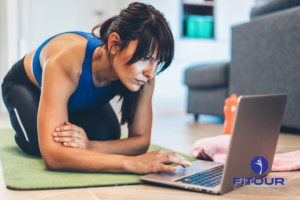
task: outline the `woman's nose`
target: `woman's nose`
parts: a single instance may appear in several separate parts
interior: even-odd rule
[[[154,78],[156,69],[156,65],[149,65],[145,71],[144,70],[144,75],[149,79],[150,79]]]

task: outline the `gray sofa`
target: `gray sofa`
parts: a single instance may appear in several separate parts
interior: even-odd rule
[[[224,118],[223,109],[225,99],[234,93],[238,95],[287,93],[288,97],[282,125],[286,127],[300,129],[300,0],[274,0],[262,6],[254,7],[251,12],[251,20],[247,23],[233,27],[232,32],[231,61],[227,63],[194,67],[190,68],[185,71],[185,83],[188,87],[188,99],[187,112],[195,114],[195,120],[201,114],[215,115]]]

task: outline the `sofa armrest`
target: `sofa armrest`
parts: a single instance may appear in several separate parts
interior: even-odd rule
[[[190,87],[196,87],[205,88],[218,87],[227,86],[228,84],[228,79],[229,63],[223,63],[221,64],[207,65],[195,67],[190,68],[185,71],[185,84]]]

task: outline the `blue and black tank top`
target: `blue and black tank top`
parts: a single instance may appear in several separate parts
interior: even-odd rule
[[[92,57],[95,49],[103,44],[101,40],[95,37],[90,33],[76,31],[72,32],[63,32],[66,33],[75,33],[80,35],[84,37],[88,40],[86,48],[85,56],[82,68],[82,73],[80,77],[78,85],[74,93],[70,97],[68,103],[68,110],[84,109],[91,108],[100,107],[108,103],[111,99],[115,97],[117,93],[116,87],[119,80],[115,81],[108,86],[104,88],[97,88],[93,82],[92,69]],[[60,33],[50,38],[43,43],[37,50],[34,56],[32,66],[34,75],[37,81],[41,88],[42,84],[42,71],[39,58],[41,50],[46,44],[48,42],[53,38],[64,33]]]

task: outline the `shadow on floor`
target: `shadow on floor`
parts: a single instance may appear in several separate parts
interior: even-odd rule
[[[224,123],[224,118],[219,117],[210,115],[206,115],[203,114],[199,115],[198,120],[198,121],[203,122],[218,123]]]
[[[300,135],[300,129],[286,127],[282,126],[280,130],[281,133],[288,133],[293,134]]]

